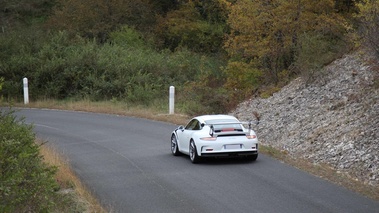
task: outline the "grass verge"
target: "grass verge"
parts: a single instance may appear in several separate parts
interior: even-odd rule
[[[180,111],[176,111],[173,115],[168,114],[168,107],[161,103],[156,103],[149,107],[145,106],[131,104],[123,102],[115,101],[105,101],[93,102],[89,100],[73,101],[69,101],[44,100],[40,101],[31,102],[26,106],[22,103],[15,103],[11,105],[14,107],[43,108],[50,109],[71,110],[76,111],[81,111],[98,113],[115,114],[119,115],[137,117],[167,122],[179,125],[182,125],[188,122],[189,117]]]
[[[44,159],[45,163],[51,166],[58,167],[55,177],[60,187],[60,191],[58,193],[68,194],[72,197],[72,201],[67,208],[73,210],[83,212],[99,213],[103,213],[107,212],[99,203],[97,200],[82,183],[72,170],[67,159],[64,158],[57,150],[52,147],[47,145],[47,143],[37,138],[36,144],[41,144],[40,148],[40,152]]]

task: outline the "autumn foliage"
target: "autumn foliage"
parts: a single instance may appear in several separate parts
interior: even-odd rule
[[[54,15],[52,15],[48,23],[50,28],[69,31],[71,33],[80,35],[89,38],[97,38],[104,42],[109,37],[107,37],[112,31],[117,30],[120,26],[127,25],[135,27],[139,29],[145,29],[154,19],[152,8],[147,0],[78,0],[59,0],[54,10]]]
[[[279,77],[279,73],[299,64],[297,60],[304,45],[304,38],[317,36],[318,37],[330,41],[343,39],[348,29],[349,25],[343,17],[335,11],[333,0],[322,0],[318,1],[308,0],[287,0],[257,1],[241,0],[231,6],[230,15],[228,21],[231,31],[224,45],[232,59],[249,62],[253,60],[260,60],[256,66],[268,75],[269,80],[276,83],[280,81]],[[326,54],[329,49],[325,49],[319,54]],[[313,55],[314,58],[320,55]]]
[[[182,106],[192,113],[210,113],[227,111],[244,99],[259,95],[267,97],[271,91],[276,91],[295,77],[301,75],[310,81],[322,75],[319,71],[321,67],[355,47],[362,36],[366,44],[373,47],[378,51],[378,2],[373,0],[218,0],[153,0],[56,0],[52,1],[38,0],[11,0],[0,2],[0,34],[0,77],[4,78],[2,95],[7,99],[20,99],[20,79],[26,76],[30,78],[32,94],[35,99],[43,98],[74,99],[87,98],[94,100],[122,100],[128,102],[147,104],[152,103],[156,100],[162,100],[169,85],[177,86]],[[199,104],[208,106],[199,108]]]
[[[365,40],[366,44],[374,49],[379,56],[379,2],[375,0],[365,0],[358,4],[358,7],[360,11],[360,12],[357,16],[361,22],[362,30],[361,34],[362,33]]]

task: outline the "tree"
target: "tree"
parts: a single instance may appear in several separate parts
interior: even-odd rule
[[[197,52],[202,52],[213,53],[218,52],[221,50],[223,38],[227,30],[226,25],[227,14],[225,6],[222,1],[215,0],[209,1],[204,1],[196,0],[194,1],[187,1],[181,4],[177,10],[170,11],[159,19],[156,29],[156,33],[163,42],[163,46],[173,50],[179,47],[184,47]]]
[[[128,25],[143,30],[147,30],[150,26],[154,19],[154,15],[151,10],[148,0],[58,0],[59,4],[49,22],[50,27],[59,29],[60,30],[66,30],[74,34],[78,34],[90,38],[98,38],[100,42],[104,42],[108,37],[109,33],[124,25]]]
[[[44,22],[51,13],[52,9],[55,4],[56,0],[45,1],[47,0],[2,0],[0,3],[0,33],[4,33],[14,29],[19,26],[24,27],[32,24]]]
[[[271,82],[278,83],[278,74],[287,69],[294,63],[296,56],[299,43],[299,36],[305,34],[320,34],[331,39],[341,39],[344,35],[347,24],[342,16],[335,12],[333,0],[322,0],[318,1],[310,0],[271,0],[267,1],[253,0],[240,0],[230,6],[230,12],[228,20],[231,31],[225,44],[225,47],[233,61],[240,60],[247,62],[254,60],[259,60],[258,68],[263,70],[267,74]]]
[[[360,21],[362,28],[362,32],[361,32],[367,45],[376,51],[376,52],[379,56],[379,2],[376,0],[364,0],[362,3],[358,4],[358,7],[360,12],[357,16]]]
[[[0,92],[1,92],[4,81],[4,78],[2,77],[0,77]],[[3,97],[2,96],[1,94],[0,96],[0,102],[1,102]]]
[[[176,9],[179,4],[179,1],[175,0],[150,0],[150,3],[154,9],[158,14],[165,14],[170,11]]]
[[[361,0],[335,0],[335,9],[340,13],[348,13],[346,14],[357,12],[357,4],[361,2]]]
[[[227,80],[224,86],[228,89],[231,98],[234,98],[236,103],[237,103],[245,97],[252,95],[253,91],[259,87],[259,82],[262,78],[262,71],[256,68],[252,61],[250,64],[239,61],[234,62],[229,62],[225,70]]]

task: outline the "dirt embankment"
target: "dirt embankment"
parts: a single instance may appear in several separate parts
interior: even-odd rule
[[[308,84],[301,78],[295,80],[271,97],[266,99],[256,98],[240,104],[232,114],[242,120],[251,120],[254,110],[261,115],[262,123],[256,127],[256,131],[262,144],[269,145],[281,150],[285,150],[294,158],[305,158],[315,163],[326,163],[338,171],[345,172],[356,179],[372,185],[379,186],[379,64],[376,59],[363,52],[355,52],[335,61],[322,70],[322,77],[316,81]]]

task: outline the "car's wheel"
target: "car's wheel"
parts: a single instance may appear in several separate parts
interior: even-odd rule
[[[176,156],[180,155],[180,153],[178,147],[177,139],[175,135],[173,134],[171,138],[171,151],[174,156]]]
[[[247,160],[250,161],[256,161],[258,157],[258,154],[253,154],[255,155],[247,156]]]
[[[191,140],[190,143],[189,151],[190,159],[192,163],[199,163],[201,159],[202,158],[198,155],[197,151],[196,146],[193,140]]]

